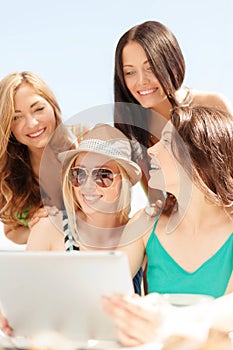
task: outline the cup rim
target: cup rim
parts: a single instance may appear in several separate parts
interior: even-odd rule
[[[214,297],[213,297],[209,295],[200,294],[184,293],[165,293],[167,294],[163,294],[163,297],[164,301],[172,305],[173,306],[190,306],[204,303],[208,302],[208,303],[214,300]]]

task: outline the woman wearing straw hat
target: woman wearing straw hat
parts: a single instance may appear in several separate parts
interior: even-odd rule
[[[131,187],[141,179],[141,169],[135,162],[131,161],[131,146],[128,138],[117,129],[107,124],[98,124],[92,129],[85,133],[77,149],[64,152],[59,155],[63,169],[63,191],[66,213],[61,212],[56,216],[42,219],[32,227],[26,250],[34,250],[111,249],[118,248],[120,239],[122,245],[128,244],[129,240],[133,241],[148,231],[148,225],[153,225],[154,219],[143,212],[134,220],[129,220],[131,197]],[[135,290],[140,293],[141,274],[134,280]],[[131,232],[125,235],[127,242],[122,241],[122,234],[126,229]]]

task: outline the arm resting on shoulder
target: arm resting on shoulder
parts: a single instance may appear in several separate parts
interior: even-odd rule
[[[17,244],[26,244],[29,236],[30,234],[30,230],[41,218],[46,217],[49,215],[54,216],[59,212],[57,208],[54,206],[50,207],[48,206],[44,206],[46,207],[39,208],[34,214],[30,220],[25,219],[21,220],[27,223],[27,225],[20,223],[17,225],[8,225],[4,224],[4,232],[7,238]]]

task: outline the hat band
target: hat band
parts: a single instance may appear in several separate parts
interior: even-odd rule
[[[98,152],[105,155],[109,157],[124,159],[128,161],[131,161],[131,148],[129,142],[130,141],[123,140],[119,140],[105,141],[97,139],[88,139],[81,141],[78,147],[78,151],[91,151]]]

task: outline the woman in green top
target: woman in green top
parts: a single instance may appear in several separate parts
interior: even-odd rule
[[[151,158],[151,165],[149,185],[173,194],[177,200],[176,204],[170,216],[162,214],[156,218],[153,230],[137,241],[125,248],[129,256],[132,271],[136,271],[146,253],[148,260],[148,268],[147,275],[149,292],[162,293],[186,293],[205,294],[215,297],[219,297],[229,293],[233,293],[233,163],[232,151],[233,147],[233,120],[232,115],[220,110],[208,107],[194,106],[190,107],[175,107],[171,113],[171,120],[163,128],[160,141],[149,149],[148,153]],[[142,311],[133,313],[128,310],[127,301],[122,300],[118,303],[114,298],[106,301],[106,309],[120,326],[119,331],[120,336],[130,342],[131,331],[138,340],[144,332],[135,332],[131,326],[136,320],[140,323],[145,321],[147,313]],[[145,310],[148,305],[145,301]]]

